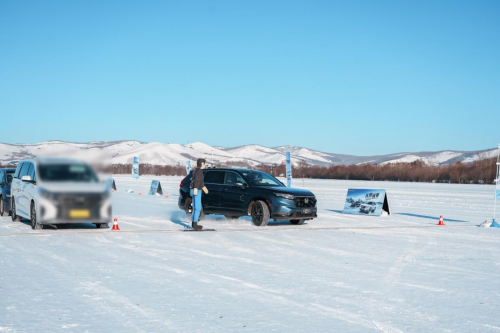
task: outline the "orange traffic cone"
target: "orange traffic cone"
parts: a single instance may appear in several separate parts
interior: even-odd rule
[[[167,192],[165,196],[165,198],[169,198],[169,193]]]
[[[138,195],[142,195],[142,193],[143,192],[139,191]]]
[[[118,225],[117,218],[114,218],[114,221],[113,226],[111,230],[115,230],[120,231],[120,229]]]
[[[439,223],[437,225],[447,225],[445,224],[444,224],[443,217],[444,216],[440,216]]]

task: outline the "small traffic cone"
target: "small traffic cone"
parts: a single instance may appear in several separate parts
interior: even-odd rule
[[[114,221],[113,226],[111,230],[115,230],[120,231],[120,229],[118,225],[117,218],[114,218]]]
[[[138,195],[142,195],[142,193],[143,192],[139,191]]]
[[[445,224],[444,224],[443,217],[444,216],[440,216],[439,223],[437,225],[447,225]]]
[[[169,198],[169,193],[167,192],[165,196],[165,198]]]

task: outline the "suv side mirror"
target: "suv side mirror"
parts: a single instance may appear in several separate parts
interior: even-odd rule
[[[30,176],[28,175],[23,176],[21,179],[23,182],[32,182],[32,180]]]
[[[234,184],[236,185],[235,186],[244,190],[245,188],[246,190],[246,184],[240,183],[242,182],[238,182]]]

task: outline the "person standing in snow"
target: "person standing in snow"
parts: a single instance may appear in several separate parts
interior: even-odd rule
[[[192,220],[192,228],[195,230],[200,230],[204,227],[198,224],[199,219],[202,209],[202,192],[208,195],[208,190],[204,184],[204,176],[203,171],[206,167],[206,163],[205,159],[197,159],[197,167],[194,171],[191,183],[191,188],[193,189],[192,200],[193,209]]]

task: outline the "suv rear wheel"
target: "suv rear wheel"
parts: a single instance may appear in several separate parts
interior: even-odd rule
[[[269,209],[267,205],[264,201],[258,200],[253,205],[251,211],[252,220],[255,226],[265,226],[268,224],[270,217],[270,213]]]
[[[186,216],[190,219],[190,223],[191,222],[193,218],[192,217],[193,213],[192,198],[190,197],[186,199],[185,206],[185,208]],[[203,209],[202,209],[200,214],[199,221],[201,221],[204,217],[205,215]]]

